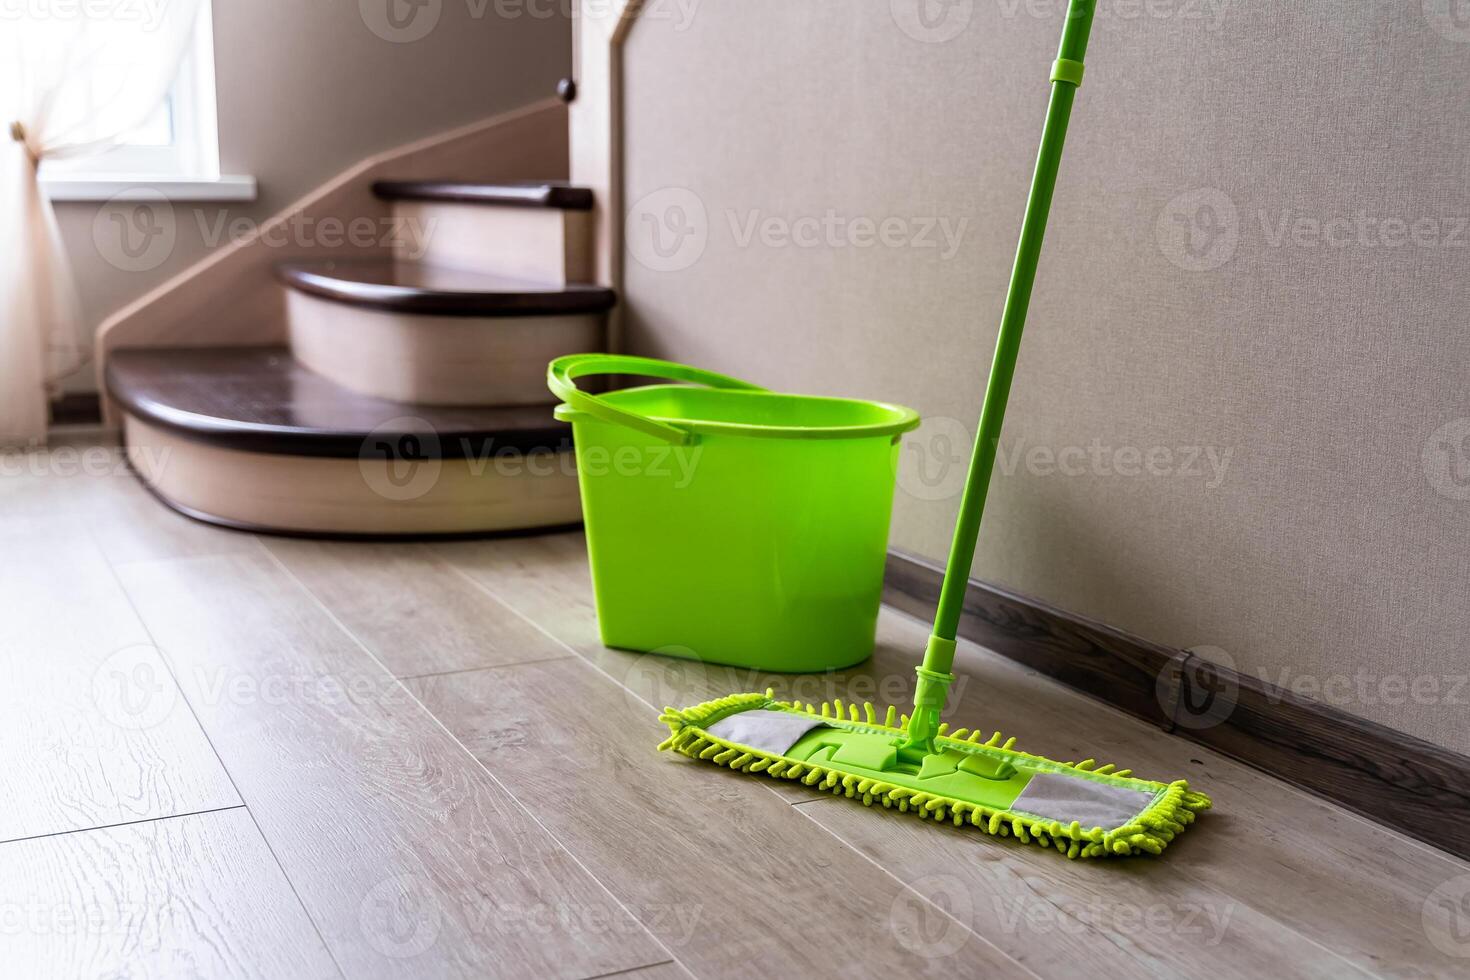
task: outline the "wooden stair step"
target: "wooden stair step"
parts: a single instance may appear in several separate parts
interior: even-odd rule
[[[381,180],[372,183],[373,192],[380,198],[388,200],[442,201],[520,207],[533,207],[582,211],[591,210],[593,203],[593,192],[588,188],[557,181],[500,183],[495,184],[448,181],[404,180]]]
[[[247,452],[358,459],[369,438],[398,445],[404,440],[416,440],[425,458],[451,459],[482,456],[486,451],[564,450],[570,446],[571,426],[554,418],[552,405],[501,407],[421,405],[390,401],[351,391],[298,364],[286,348],[121,349],[109,357],[106,375],[107,392],[130,414],[147,423],[199,442]]]

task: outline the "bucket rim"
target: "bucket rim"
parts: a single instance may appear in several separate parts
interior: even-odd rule
[[[698,434],[784,439],[855,439],[897,436],[917,428],[922,419],[916,411],[905,406],[875,400],[778,392],[764,390],[718,389],[722,398],[765,398],[774,397],[797,398],[808,401],[857,405],[880,409],[893,416],[886,421],[859,425],[833,426],[789,426],[691,419],[650,413],[647,418]],[[554,414],[557,419],[574,423],[585,422],[609,423],[591,414],[563,403],[556,406]],[[632,387],[602,394],[601,398],[614,401],[624,393],[689,388],[678,384],[657,384]]]

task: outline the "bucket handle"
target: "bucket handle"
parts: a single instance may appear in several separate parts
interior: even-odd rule
[[[738,379],[686,365],[651,358],[611,354],[574,354],[558,358],[549,364],[547,375],[548,388],[569,407],[609,423],[621,425],[677,445],[689,445],[695,441],[695,434],[683,428],[617,407],[596,396],[578,389],[574,383],[576,378],[599,374],[620,374],[644,376],[703,385],[713,388],[755,391],[765,391],[761,387]]]

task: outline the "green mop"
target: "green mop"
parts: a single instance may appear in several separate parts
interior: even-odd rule
[[[900,717],[891,705],[880,720],[872,705],[834,701],[818,705],[775,700],[773,692],[732,695],[682,710],[666,709],[661,717],[672,733],[659,747],[734,769],[792,781],[920,817],[1052,847],[1072,858],[1157,854],[1211,804],[1205,795],[1190,791],[1184,779],[1166,783],[1138,779],[1110,765],[1096,767],[1093,760],[1065,764],[1020,752],[997,732],[983,742],[979,731],[950,730],[939,719],[951,682],[958,627],[1075,93],[1082,81],[1095,0],[1071,0],[1058,56],[1053,66],[1051,98],[973,454],[934,625],[918,678],[912,713]]]

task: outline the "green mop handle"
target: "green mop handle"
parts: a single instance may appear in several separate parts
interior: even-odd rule
[[[1057,61],[1053,65],[1050,103],[1000,328],[974,449],[952,543],[933,630],[918,677],[914,708],[908,728],[908,744],[931,747],[952,676],[957,632],[1022,337],[1074,99],[1083,77],[1083,63],[1095,9],[1095,0],[1070,0]]]

